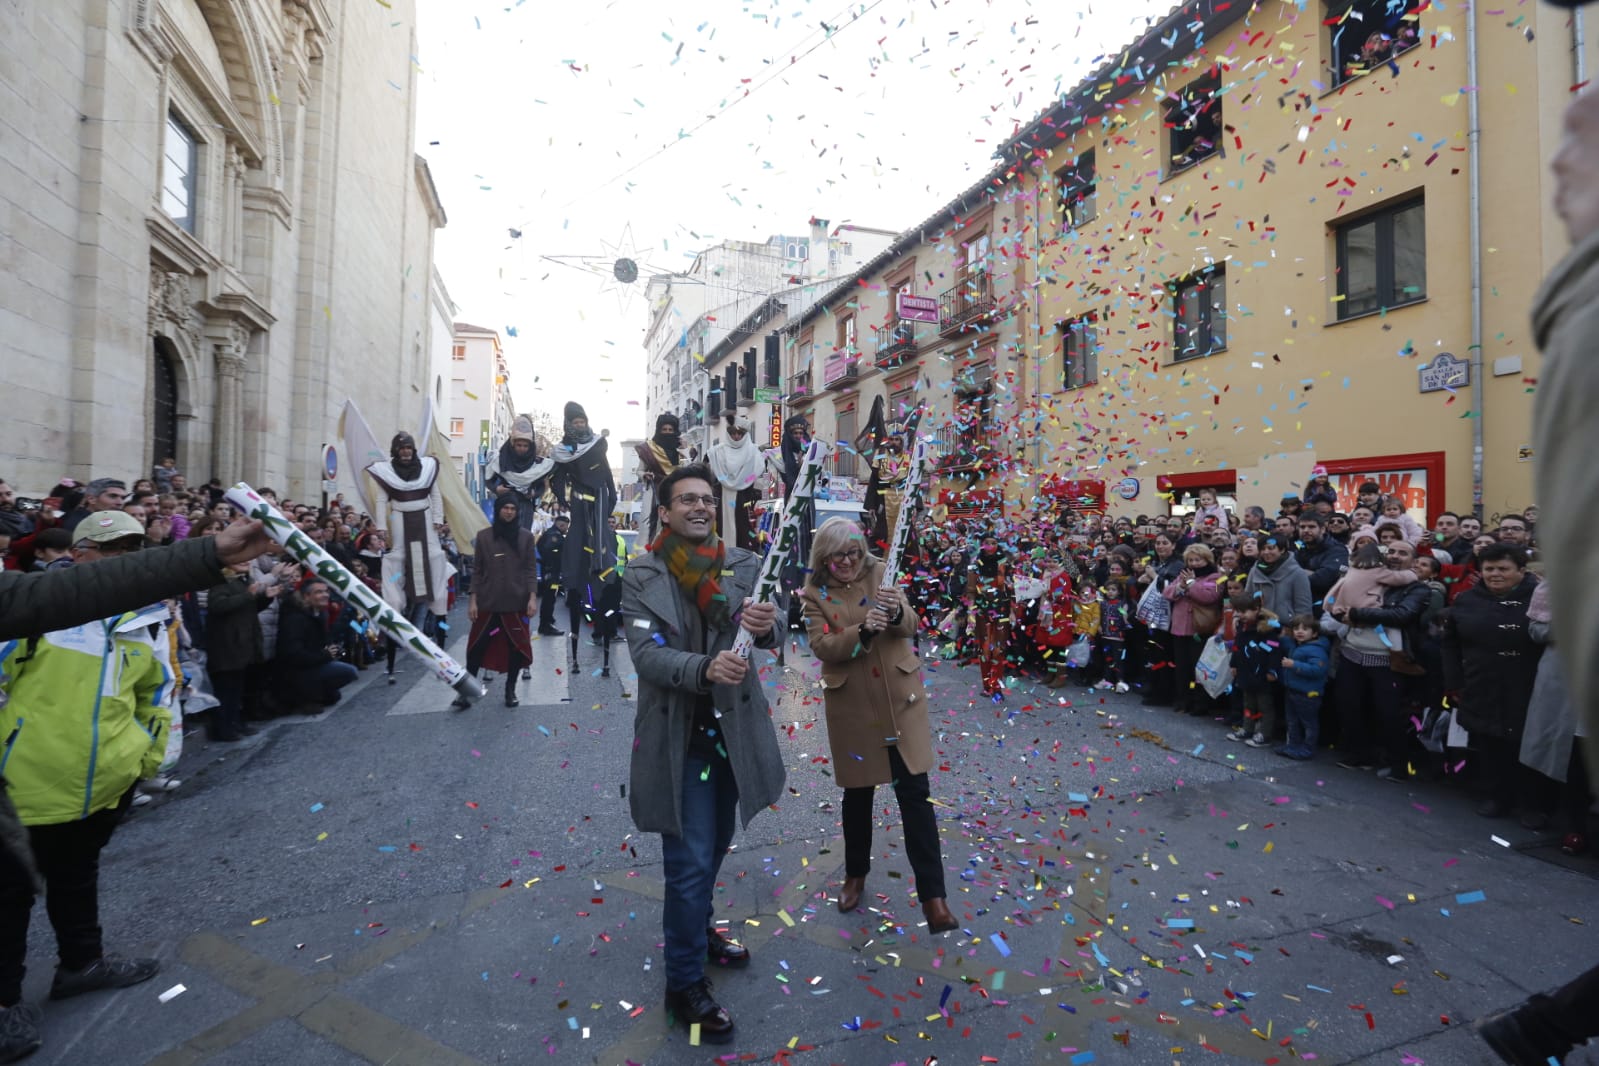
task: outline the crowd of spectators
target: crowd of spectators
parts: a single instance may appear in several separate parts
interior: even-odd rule
[[[1187,513],[1130,518],[1074,509],[1013,525],[985,517],[921,523],[906,563],[911,594],[926,625],[920,637],[947,657],[980,665],[984,696],[1003,702],[1021,686],[1080,687],[1140,694],[1143,704],[1217,721],[1221,736],[1287,760],[1324,759],[1391,783],[1423,778],[1458,780],[1477,792],[1483,817],[1519,816],[1534,831],[1563,822],[1562,848],[1573,854],[1587,849],[1588,790],[1574,713],[1564,697],[1537,550],[1537,508],[1500,516],[1487,529],[1479,519],[1444,511],[1424,530],[1404,500],[1365,482],[1354,499],[1342,499],[1319,467],[1302,494],[1285,495],[1274,515],[1260,507],[1224,508],[1209,489],[1173,508]]]
[[[383,666],[393,682],[396,651],[326,584],[288,556],[268,554],[227,569],[216,586],[168,602],[173,656],[185,682],[180,701],[186,734],[231,744],[257,732],[255,723],[285,715],[314,713],[338,701],[339,690],[371,666]],[[157,465],[151,477],[131,482],[106,477],[83,483],[63,478],[40,500],[19,499],[13,487],[0,480],[0,555],[7,570],[29,570],[73,565],[77,531],[86,518],[116,516],[104,534],[118,551],[130,551],[213,535],[242,517],[236,514],[219,479],[192,488],[172,463]],[[258,490],[310,537],[376,592],[388,538],[383,526],[338,495],[322,504],[280,498],[272,488]],[[443,542],[458,570],[467,571],[446,526]],[[176,787],[165,775],[145,788]]]

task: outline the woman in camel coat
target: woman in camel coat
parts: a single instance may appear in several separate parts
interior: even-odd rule
[[[823,524],[814,537],[808,578],[802,592],[803,613],[812,650],[821,662],[825,712],[835,778],[844,791],[842,815],[846,879],[837,905],[842,913],[858,907],[870,867],[874,786],[893,783],[900,808],[907,854],[930,930],[941,933],[958,927],[946,904],[943,863],[927,775],[933,764],[932,740],[919,659],[911,645],[918,621],[901,588],[881,589],[884,562],[867,554],[864,534],[854,522],[836,517]]]

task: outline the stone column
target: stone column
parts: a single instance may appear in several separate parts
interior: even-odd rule
[[[223,339],[212,339],[217,372],[215,427],[215,464],[211,475],[221,478],[225,484],[231,484],[244,477],[243,463],[243,384],[247,361],[246,354],[250,333],[246,327],[235,324],[229,326]]]

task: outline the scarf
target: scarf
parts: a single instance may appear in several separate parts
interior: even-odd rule
[[[518,547],[521,530],[519,519],[515,515],[508,523],[499,518],[500,507],[497,506],[492,527],[494,538],[505,542],[513,548]]]
[[[722,592],[718,579],[725,564],[725,545],[713,532],[703,542],[692,542],[668,529],[663,529],[649,547],[650,552],[661,558],[685,595],[693,602],[708,625],[717,629],[726,628],[732,620],[727,598]]]
[[[651,441],[660,452],[673,469],[681,463],[678,447],[678,439],[676,435],[664,436],[658,431]]]

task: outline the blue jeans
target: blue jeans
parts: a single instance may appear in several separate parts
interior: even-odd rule
[[[1320,708],[1321,700],[1319,696],[1303,695],[1288,691],[1286,697],[1287,743],[1289,747],[1304,748],[1314,751],[1318,745]]]
[[[712,764],[690,755],[685,758],[681,797],[681,836],[662,835],[665,882],[663,922],[667,987],[675,991],[701,981],[707,957],[707,929],[712,925],[714,885],[734,832],[738,792],[732,770],[725,760],[718,758]]]
[[[321,696],[325,702],[330,703],[337,701],[341,689],[356,680],[359,675],[356,667],[348,662],[334,660],[320,665],[306,672],[306,682],[308,690],[312,693]]]

